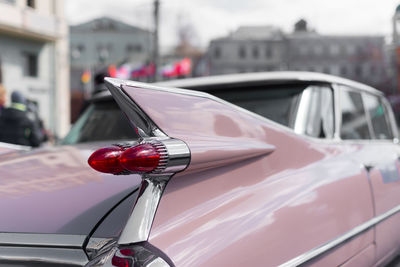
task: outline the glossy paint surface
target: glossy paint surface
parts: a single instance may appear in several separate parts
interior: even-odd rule
[[[339,236],[374,217],[373,200],[366,169],[353,158],[363,150],[363,145],[328,144],[317,140],[306,139],[296,135],[289,130],[220,102],[201,97],[124,86],[125,91],[155,122],[169,136],[181,139],[187,143],[192,152],[192,161],[187,170],[175,176],[168,184],[158,209],[149,241],[167,254],[177,266],[274,266],[282,264]],[[324,258],[329,263],[334,265],[343,264],[353,256],[363,251],[374,242],[374,232],[370,230],[346,243]],[[255,143],[259,143],[263,153],[237,160],[231,160],[237,156],[257,151]],[[225,163],[212,165],[214,155]],[[232,145],[223,147],[226,142]],[[186,111],[183,117],[182,110]]]
[[[400,182],[399,163],[398,158],[400,154],[400,147],[389,142],[380,142],[382,143],[369,144],[364,147],[364,153],[358,154],[358,159],[373,167],[369,173],[375,203],[374,207],[376,215],[384,214],[383,213],[400,204]],[[396,214],[380,224],[376,228],[376,255],[377,259],[385,258],[392,250],[400,246],[400,232],[398,231],[400,223],[400,214]]]
[[[127,176],[117,176],[99,173],[90,168],[86,161],[95,148],[89,146],[73,147],[61,147],[38,150],[8,157],[0,162],[0,211],[1,215],[0,226],[0,232],[58,233],[63,234],[78,234],[87,235],[104,215],[125,196],[134,190],[140,182],[140,177],[135,175]]]
[[[172,94],[164,92],[135,88],[129,91],[129,87],[125,87],[127,93],[152,119],[167,135],[176,138],[181,139],[189,145],[191,152],[191,163],[187,171],[194,171],[201,170],[205,168],[216,167],[241,160],[271,153],[275,149],[274,145],[269,144],[262,141],[264,134],[264,129],[261,125],[257,128],[257,120],[247,114],[238,113],[234,108],[226,108],[226,105],[204,98],[178,94]],[[182,116],[182,110],[185,110],[185,116]],[[242,142],[238,142],[238,138],[241,138]]]

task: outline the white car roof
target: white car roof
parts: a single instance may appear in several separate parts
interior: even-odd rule
[[[290,81],[295,82],[297,81],[302,82],[318,82],[338,84],[346,85],[360,90],[379,95],[383,95],[382,92],[372,87],[355,81],[331,75],[321,73],[293,71],[277,71],[273,72],[266,72],[250,73],[232,74],[201,77],[181,79],[159,82],[151,84],[161,87],[170,87],[187,89],[196,88],[196,90],[201,90],[201,87],[220,86],[243,83],[261,83]],[[101,98],[110,95],[109,90],[96,95],[94,98]]]
[[[278,71],[274,72],[266,72],[252,73],[232,74],[192,78],[177,80],[166,81],[155,83],[156,86],[177,87],[183,88],[190,87],[205,87],[215,85],[226,85],[238,83],[272,81],[290,81],[313,82],[322,82],[346,85],[354,88],[376,94],[383,95],[382,92],[372,87],[355,81],[331,75],[321,73],[292,71]]]

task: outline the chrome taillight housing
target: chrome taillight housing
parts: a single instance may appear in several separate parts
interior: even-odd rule
[[[114,247],[107,252],[100,255],[89,262],[86,266],[95,267],[107,267],[111,266],[120,267],[148,267],[152,266],[156,267],[170,267],[174,266],[174,265],[169,258],[147,242],[141,243],[128,246]]]
[[[91,261],[87,266],[115,266],[119,267],[144,266],[173,266],[172,262],[166,260],[166,256],[160,256],[162,253],[148,244],[149,235],[156,211],[163,192],[170,178],[176,173],[185,170],[190,162],[190,151],[185,142],[177,139],[166,137],[156,137],[154,138],[144,138],[137,142],[118,144],[111,147],[102,148],[94,152],[88,159],[88,164],[94,169],[98,171],[117,175],[128,174],[140,174],[142,178],[142,182],[140,188],[140,193],[136,201],[132,212],[119,238],[116,246],[107,253],[102,254]]]
[[[96,151],[89,157],[88,164],[94,169],[100,172],[115,174],[129,174],[133,173],[146,174],[172,173],[183,170],[188,165],[190,158],[190,152],[186,144],[180,140],[174,139],[156,140],[158,139],[146,139],[139,143],[132,143],[120,144],[110,147],[102,148]]]

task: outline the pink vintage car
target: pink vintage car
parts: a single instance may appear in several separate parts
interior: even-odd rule
[[[336,77],[313,73],[278,72],[222,76],[166,82],[155,85],[107,78],[107,85],[122,114],[107,92],[97,96],[64,140],[64,146],[21,152],[11,148],[0,154],[0,263],[12,266],[199,266],[381,266],[392,260],[400,250],[400,188],[398,131],[392,111],[381,92],[365,85]],[[171,87],[189,88],[194,90],[175,89]]]

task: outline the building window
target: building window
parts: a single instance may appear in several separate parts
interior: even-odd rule
[[[138,52],[138,53],[142,51],[142,46],[139,44],[128,44],[126,47],[126,52],[129,53]]]
[[[259,52],[258,47],[253,47],[252,53],[253,57],[254,58],[258,58],[259,56]]]
[[[319,44],[314,47],[314,51],[315,55],[319,56],[323,54],[323,49],[324,49],[322,45]]]
[[[79,51],[80,52],[84,52],[85,48],[86,47],[82,44],[78,44],[77,47],[77,48]]]
[[[298,51],[299,55],[305,57],[303,56],[308,56],[309,52],[309,50],[307,46],[308,45],[301,45],[300,47],[299,45]]]
[[[35,8],[36,7],[35,2],[35,0],[27,0],[26,3],[26,4],[28,7]]]
[[[330,46],[330,55],[335,56],[337,56],[340,52],[340,47],[338,45],[334,44],[333,44],[331,45]]]
[[[356,78],[360,78],[362,75],[362,70],[361,66],[357,65],[354,67],[354,73]]]
[[[272,56],[272,51],[271,47],[266,47],[266,58],[271,58]]]
[[[221,51],[220,47],[215,47],[214,53],[214,57],[216,58],[220,58],[221,56]]]
[[[340,72],[341,76],[347,76],[348,75],[347,68],[347,67],[343,65],[344,66],[341,66]]]
[[[72,59],[75,59],[80,58],[81,54],[82,53],[78,50],[80,49],[74,48],[71,50],[71,55]]]
[[[2,2],[10,4],[15,4],[16,2],[16,0],[1,0],[0,2]]]
[[[244,46],[241,46],[239,49],[239,57],[241,58],[245,58],[246,56],[246,51]]]
[[[355,50],[356,50],[354,45],[348,45],[346,48],[348,56],[349,55],[353,55],[355,54]]]
[[[38,55],[34,53],[31,53],[27,52],[25,53],[24,54],[24,72],[25,76],[34,77],[38,77]]]

